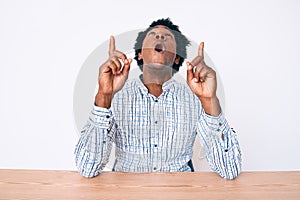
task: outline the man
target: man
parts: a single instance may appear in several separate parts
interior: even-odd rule
[[[205,64],[204,57],[204,42],[200,43],[197,56],[191,62],[187,62],[187,84],[179,83],[172,78],[174,73],[178,71],[186,55],[186,46],[190,43],[169,18],[158,20],[152,23],[148,29],[138,35],[135,46],[135,58],[142,71],[142,75],[138,78],[133,80],[127,80],[132,59],[116,49],[114,37],[110,37],[109,56],[107,61],[99,67],[99,87],[94,106],[87,123],[81,132],[81,136],[75,150],[76,158],[76,164],[80,173],[86,177],[94,177],[101,173],[109,159],[112,143],[116,143],[116,159],[114,167],[114,171],[143,172],[171,172],[175,171],[184,172],[193,171],[191,160],[195,138],[197,134],[205,150],[207,159],[212,169],[222,177],[228,179],[233,179],[239,174],[241,167],[241,157],[239,145],[235,132],[229,126],[223,115],[216,93],[217,85],[216,72]]]

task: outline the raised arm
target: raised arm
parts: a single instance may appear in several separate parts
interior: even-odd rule
[[[216,72],[205,63],[204,58],[204,43],[201,41],[198,51],[198,55],[194,58],[192,62],[187,62],[188,67],[187,72],[187,83],[191,89],[201,102],[202,108],[199,112],[199,117],[197,127],[198,136],[200,137],[200,141],[205,149],[207,159],[212,169],[222,177],[228,179],[233,179],[238,175],[241,169],[241,153],[236,133],[230,127],[223,115],[219,101],[216,94],[217,84]]]
[[[95,103],[86,124],[82,130],[80,137],[75,149],[75,161],[79,172],[86,177],[93,177],[100,174],[109,160],[112,145],[115,139],[115,135],[117,130],[113,115],[112,114],[110,108],[113,97],[124,85],[127,79],[132,59],[127,59],[125,54],[115,49],[115,39],[111,35],[109,49],[109,57],[107,61],[99,67],[99,76],[98,80],[99,88],[95,99]]]

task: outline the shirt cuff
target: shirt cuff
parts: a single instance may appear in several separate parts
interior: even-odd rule
[[[95,105],[94,105],[89,118],[91,121],[101,127],[108,128],[112,123],[113,118],[111,110],[110,110],[106,108],[99,107]]]
[[[209,115],[204,112],[204,117],[209,129],[211,130],[217,135],[221,136],[224,131],[228,125],[228,124],[225,118],[223,113],[221,112],[218,117],[210,115]]]

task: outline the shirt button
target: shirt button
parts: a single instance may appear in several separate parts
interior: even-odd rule
[[[157,144],[155,144],[154,147],[157,147]]]
[[[159,122],[157,121],[153,122],[156,124]]]
[[[228,152],[228,149],[225,149],[225,152]]]
[[[110,116],[108,115],[106,115],[106,118],[110,118]]]
[[[155,167],[152,169],[156,170],[158,168]]]
[[[156,102],[158,102],[157,98],[155,101]]]
[[[222,124],[223,123],[219,122],[219,126],[222,126]]]
[[[219,128],[215,131],[219,132],[221,130]]]

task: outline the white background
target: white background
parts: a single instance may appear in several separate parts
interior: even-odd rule
[[[300,22],[300,1],[293,0],[261,1],[173,1],[62,1],[58,0],[46,1],[26,1],[0,0],[0,168],[59,169],[68,169],[75,170],[73,150],[78,138],[73,115],[73,91],[77,75],[84,61],[95,48],[108,39],[111,34],[115,35],[123,32],[146,27],[154,20],[164,17],[169,17],[180,26],[182,32],[194,41],[205,41],[205,49],[217,68],[222,80],[226,97],[226,116],[231,126],[237,130],[243,156],[243,170],[300,170],[300,163],[298,147],[300,143],[299,111],[300,91]]]

